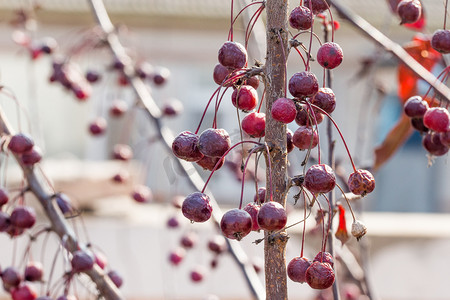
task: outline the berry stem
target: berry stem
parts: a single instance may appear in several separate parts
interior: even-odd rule
[[[307,106],[308,104],[308,109],[311,113],[314,121],[314,124],[316,128],[318,139],[318,145],[317,143],[318,151],[318,164],[322,163],[321,162],[321,158],[320,143],[320,139],[318,125],[315,113],[311,106],[313,105],[308,101],[306,101]],[[314,129],[313,131],[313,135],[312,133],[310,145],[312,145],[312,144],[314,137]],[[313,129],[313,126],[310,127]],[[311,149],[311,146],[310,147]]]
[[[302,241],[301,248],[300,257],[303,257],[304,249],[305,240],[306,224],[306,216],[307,206],[306,197],[306,193],[304,189],[302,189],[303,196],[304,200],[304,218],[305,222],[303,224]]]
[[[245,176],[247,165],[252,154],[256,151],[260,150],[262,148],[257,146],[257,147],[252,148],[248,155],[247,159],[246,159],[242,173],[242,181],[241,192],[239,208],[240,209],[242,208],[243,198],[244,188],[245,180]]]
[[[354,222],[356,221],[356,219],[354,213],[350,204],[349,200],[346,195],[342,188],[341,188],[339,184],[336,183],[337,188],[338,187],[347,203],[347,204],[349,208]]]
[[[215,96],[220,90],[221,87],[218,87],[208,101],[208,102],[204,110],[201,118],[199,122],[199,124],[195,132],[195,134],[198,134],[200,128],[207,111],[208,108],[212,100]]]
[[[307,61],[305,69],[307,71],[309,70],[309,66],[311,55],[312,46],[313,34],[314,36],[313,30],[314,22],[314,18],[312,10],[312,1],[310,1],[309,4],[310,13],[311,19],[312,20],[311,23],[310,34],[309,45]]]
[[[255,25],[262,13],[265,7],[264,2],[259,2],[262,3],[262,4],[253,15],[250,20],[246,29],[245,38],[245,48],[246,50],[248,46],[248,42],[250,38],[251,33]],[[252,3],[246,6],[247,7],[253,4],[258,3],[256,2],[254,3]]]

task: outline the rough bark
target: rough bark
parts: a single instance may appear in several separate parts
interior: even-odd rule
[[[270,149],[271,171],[267,170],[267,185],[271,183],[273,200],[280,203],[285,206],[287,190],[287,162],[286,139],[286,125],[272,119],[271,114],[271,107],[273,102],[277,99],[285,96],[286,74],[285,70],[286,66],[287,46],[288,33],[287,30],[287,20],[288,4],[286,0],[268,0],[266,3],[267,21],[267,58],[265,67],[266,87],[266,121],[265,140]],[[287,299],[286,264],[285,253],[287,238],[286,232],[282,232],[271,237],[266,232],[266,237],[264,250],[265,254],[265,269],[266,299]],[[270,196],[270,187],[268,185],[266,197],[268,201]],[[269,177],[271,172],[272,178]]]

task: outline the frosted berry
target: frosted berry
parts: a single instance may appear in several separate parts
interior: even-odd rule
[[[251,216],[252,220],[252,231],[256,231],[260,230],[260,228],[257,222],[257,217],[260,207],[258,204],[254,203],[249,203],[244,207],[243,211],[244,210]]]
[[[252,112],[245,117],[243,118],[241,123],[243,131],[252,137],[258,138],[259,137],[263,137],[265,134],[265,115],[264,113]]]
[[[350,190],[353,194],[365,196],[366,194],[370,193],[374,190],[375,186],[375,180],[373,176],[369,171],[361,169],[360,169],[355,172],[352,173],[349,177],[348,181],[348,185]]]
[[[199,150],[203,155],[211,157],[220,157],[225,154],[225,153],[231,146],[231,141],[229,135],[225,129],[219,129],[209,128],[202,132],[199,137],[197,145]]]
[[[220,224],[220,227],[224,236],[230,239],[235,239],[239,241],[240,240],[247,235],[252,231],[252,217],[247,211],[240,209],[235,208],[226,212],[222,217]]]
[[[298,98],[305,97],[309,97],[314,95],[318,91],[319,87],[318,81],[316,76],[312,72],[306,71],[296,73],[290,78],[288,86],[289,91],[291,95]]]
[[[294,257],[289,263],[287,267],[287,274],[290,279],[295,282],[303,283],[306,282],[306,270],[310,267],[311,263],[307,258],[303,257]]]
[[[294,8],[291,12],[289,16],[289,23],[292,28],[299,30],[307,30],[311,28],[312,24],[312,14],[309,8],[304,6],[299,6]]]
[[[206,194],[199,192],[194,192],[186,197],[182,205],[182,212],[184,216],[193,222],[205,222],[211,217],[212,209],[209,198]]]
[[[244,111],[250,111],[254,109],[257,105],[258,101],[258,97],[257,92],[254,88],[248,85],[244,85],[239,88],[235,89],[232,94],[232,104],[236,107]]]
[[[318,49],[317,56],[317,60],[319,64],[323,67],[327,69],[333,69],[340,65],[342,63],[343,57],[343,53],[342,49],[337,43],[331,42],[326,42]]]
[[[318,261],[321,262],[329,263],[331,266],[332,268],[334,265],[334,261],[332,255],[328,252],[324,251],[320,251],[315,257],[313,261],[314,262]]]
[[[440,138],[440,133],[430,132],[426,134],[425,134],[422,139],[422,144],[425,149],[432,155],[436,156],[440,156],[444,155],[449,151],[449,147],[443,144]]]
[[[245,48],[239,43],[236,42],[226,41],[219,50],[218,55],[218,59],[221,64],[226,67],[233,69],[239,69],[244,67],[247,63],[247,52]]]
[[[12,136],[10,140],[8,145],[8,149],[12,152],[16,154],[22,154],[29,151],[33,148],[34,144],[34,142],[31,137],[30,138],[27,134],[21,133],[19,133],[13,136]]]
[[[271,112],[273,119],[274,119],[285,124],[291,123],[295,119],[297,112],[296,106],[294,102],[290,99],[286,98],[278,98],[272,105]]]
[[[328,9],[328,5],[326,1],[324,0],[305,0],[304,2],[304,6],[308,8],[312,9],[313,13],[316,14],[320,13]]]
[[[336,178],[334,173],[332,169],[328,165],[322,164],[317,164],[311,166],[306,173],[304,179],[304,185],[310,192],[315,193],[327,193],[334,189],[336,182]]]
[[[274,201],[270,201],[263,204],[259,210],[257,218],[260,228],[264,230],[273,231],[283,229],[287,222],[287,216],[285,208],[279,203]]]
[[[410,23],[414,23],[420,19],[422,11],[422,7],[420,1],[416,0],[401,0],[397,6],[397,12],[401,20],[401,24]]]
[[[74,273],[75,272],[83,272],[92,269],[95,263],[95,260],[93,255],[92,254],[82,250],[78,250],[73,253],[73,255],[71,261],[71,265]]]
[[[316,289],[325,289],[332,286],[334,282],[335,278],[335,274],[333,269],[330,264],[317,261],[313,262],[306,272],[306,281],[311,288]]]
[[[26,228],[30,228],[35,224],[36,220],[36,214],[33,208],[28,206],[19,206],[15,207],[11,214],[10,219],[11,224],[16,227],[25,229]]]
[[[309,149],[314,148],[318,145],[319,139],[317,132],[317,131],[313,130],[313,128],[308,126],[301,126],[295,131],[293,136],[292,141],[295,147],[299,148],[301,150],[305,150]]]
[[[179,134],[174,140],[172,144],[172,151],[174,155],[181,159],[188,161],[199,161],[203,156],[198,147],[199,136],[189,131],[184,131]]]
[[[446,29],[437,29],[433,34],[431,41],[431,46],[437,51],[446,54],[446,53],[450,53],[450,30]]]
[[[206,170],[213,171],[216,166],[216,171],[217,170],[220,169],[223,165],[225,161],[225,158],[221,159],[220,157],[213,157],[203,156],[203,158],[196,162],[196,163],[204,169]]]
[[[311,104],[318,106],[320,108],[329,114],[330,114],[335,110],[336,104],[336,100],[334,92],[329,88],[324,87],[326,88],[319,88],[318,92],[311,98]]]
[[[425,113],[429,108],[429,106],[427,102],[423,100],[424,99],[420,96],[412,96],[405,102],[404,107],[404,111],[407,116],[413,118],[419,118],[423,117]]]
[[[423,117],[424,125],[428,128],[435,131],[440,132],[444,132],[449,130],[450,128],[450,115],[447,109],[440,107],[434,107],[427,110]]]

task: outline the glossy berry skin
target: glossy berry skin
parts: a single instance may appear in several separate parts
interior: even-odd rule
[[[26,134],[23,133],[19,133],[13,136],[12,136],[10,140],[8,145],[8,149],[12,152],[16,154],[22,154],[29,151],[33,148],[34,144],[34,141]]]
[[[397,13],[399,16],[401,20],[401,24],[410,23],[414,23],[420,19],[422,11],[422,7],[420,1],[416,0],[401,0],[397,6]]]
[[[34,146],[30,151],[23,153],[20,157],[20,159],[23,165],[27,166],[31,166],[41,161],[42,157],[42,151],[39,146]]]
[[[289,16],[289,23],[292,28],[299,30],[307,30],[311,28],[312,24],[312,14],[309,8],[305,6],[296,6],[291,12]]]
[[[431,40],[431,46],[437,51],[446,54],[446,53],[450,53],[450,30],[446,29],[439,29],[434,32],[434,33]]]
[[[198,161],[203,158],[204,155],[201,153],[198,147],[199,136],[189,131],[184,131],[179,134],[174,140],[172,144],[172,151],[175,156],[181,159],[188,161],[194,162]]]
[[[257,216],[260,209],[260,207],[258,204],[254,203],[249,203],[244,207],[243,211],[244,210],[251,216],[252,220],[252,231],[259,231],[260,229],[260,228],[257,222]]]
[[[334,173],[332,169],[328,165],[322,164],[317,164],[311,166],[306,173],[304,179],[304,186],[312,193],[327,193],[334,189],[336,182],[336,178]]]
[[[317,92],[319,88],[319,84],[316,76],[312,72],[306,71],[296,73],[290,78],[288,86],[289,91],[292,96],[297,98],[308,97],[312,96]]]
[[[108,276],[118,289],[119,288],[123,285],[123,279],[121,275],[116,271],[114,270],[112,270],[107,273]]]
[[[27,284],[23,284],[16,288],[11,291],[11,295],[13,300],[35,300],[37,297],[37,293],[34,289],[34,288]]]
[[[286,98],[280,98],[275,101],[274,101],[272,105],[271,112],[273,119],[274,119],[285,124],[291,123],[295,119],[297,112],[296,106],[294,102],[290,99]]]
[[[295,282],[303,283],[306,282],[306,270],[310,267],[311,263],[307,258],[303,257],[294,257],[289,263],[287,267],[287,274],[290,279]]]
[[[354,194],[363,196],[373,191],[375,187],[375,181],[374,177],[369,171],[361,169],[358,170],[350,175],[348,181],[348,186],[351,192]]]
[[[252,137],[256,138],[265,136],[265,115],[264,113],[252,112],[245,117],[243,118],[241,123],[243,131]]]
[[[315,257],[313,261],[314,262],[318,261],[321,262],[329,263],[332,266],[330,267],[334,267],[334,261],[332,255],[328,252],[320,251]]]
[[[211,217],[212,209],[209,198],[206,194],[199,192],[194,192],[186,197],[181,207],[183,215],[187,218],[193,222],[205,222]]]
[[[430,133],[425,134],[422,139],[422,144],[425,149],[432,155],[436,156],[440,156],[444,155],[449,151],[449,147],[448,147],[442,143],[439,133],[432,132],[428,132]]]
[[[229,86],[229,84],[225,84],[225,82],[228,76],[230,75],[231,71],[230,69],[226,67],[219,63],[215,65],[213,72],[213,81],[219,85]]]
[[[343,53],[342,49],[337,43],[331,42],[326,42],[318,49],[317,56],[317,60],[319,64],[323,67],[327,69],[333,69],[340,65],[342,63],[343,59]]]
[[[24,277],[26,281],[41,281],[43,277],[43,267],[41,263],[37,262],[31,262],[26,266],[24,274]]]
[[[450,130],[450,115],[447,109],[440,107],[435,107],[428,109],[424,115],[423,118],[424,125],[428,128],[437,132],[444,132]]]
[[[236,107],[246,112],[252,110],[257,106],[258,102],[258,98],[257,91],[252,87],[248,85],[244,85],[239,88],[235,89],[232,94],[232,104]]]
[[[203,155],[211,157],[222,157],[225,153],[231,146],[231,141],[229,135],[225,129],[219,129],[209,128],[202,132],[199,137],[197,145],[199,150]]]
[[[95,263],[95,259],[93,255],[85,251],[82,250],[78,250],[74,252],[71,260],[71,264],[73,272],[83,272],[92,269]]]
[[[316,14],[323,12],[328,9],[328,5],[327,5],[326,1],[322,0],[305,0],[304,2],[304,6],[311,9],[312,8],[313,13]]]
[[[413,118],[419,118],[423,117],[426,112],[429,108],[429,106],[427,102],[423,100],[424,99],[420,96],[412,96],[405,102],[404,107],[404,111],[407,116]]]
[[[36,214],[33,208],[28,206],[16,206],[12,212],[10,217],[10,221],[12,225],[18,228],[27,229],[25,228],[30,228],[35,224],[36,220]]]
[[[223,165],[225,161],[225,158],[221,159],[220,157],[213,157],[203,156],[203,158],[196,162],[196,163],[200,166],[205,170],[213,171],[214,169],[215,167],[217,171],[219,169],[223,166]],[[217,168],[216,166],[217,163]]]
[[[239,69],[244,67],[247,63],[247,51],[240,43],[228,41],[223,44],[218,53],[218,57],[219,63],[226,67],[233,69]]]
[[[240,240],[247,235],[252,231],[252,217],[247,211],[240,209],[235,208],[226,212],[222,217],[220,224],[220,227],[224,236],[230,239],[235,239],[239,241]]]
[[[171,264],[175,265],[175,266],[180,264],[184,258],[186,254],[186,250],[185,249],[180,247],[170,252],[169,256],[169,260]]]
[[[316,289],[325,289],[332,286],[334,282],[335,278],[335,274],[333,269],[329,263],[324,263],[317,261],[313,262],[306,272],[306,281],[311,288]]]
[[[324,117],[323,114],[317,112],[317,111],[313,110],[314,114],[309,111],[308,106],[307,104],[302,104],[298,106],[297,107],[297,113],[295,118],[295,122],[300,126],[309,126],[319,124],[322,122]]]
[[[313,130],[314,129],[308,126],[300,126],[294,133],[292,140],[294,146],[301,150],[305,150],[314,148],[318,145],[319,139],[317,132]]]
[[[294,133],[289,129],[286,130],[286,136],[287,144],[286,149],[288,154],[289,153],[293,151],[295,147],[293,143],[293,135]]]
[[[327,113],[330,114],[335,110],[336,104],[336,100],[334,92],[329,88],[325,87],[326,88],[319,88],[318,92],[311,98],[311,104],[317,106],[323,110]]]
[[[270,201],[263,204],[259,210],[257,218],[259,227],[264,230],[270,231],[274,231],[282,229],[286,225],[287,221],[287,216],[285,208],[279,203],[274,201]]]

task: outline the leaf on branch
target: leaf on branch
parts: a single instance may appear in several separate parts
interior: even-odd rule
[[[340,204],[338,204],[339,214],[339,221],[338,228],[335,234],[335,237],[341,241],[342,245],[344,245],[349,239],[349,237],[347,229],[345,215],[345,211],[344,207]]]

